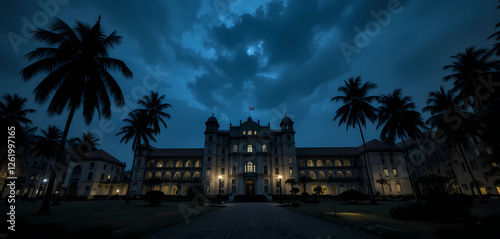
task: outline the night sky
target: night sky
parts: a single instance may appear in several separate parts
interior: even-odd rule
[[[362,143],[358,129],[347,130],[332,120],[340,104],[329,102],[337,93],[337,88],[350,77],[361,76],[362,80],[376,83],[379,87],[370,93],[377,95],[391,92],[397,88],[403,88],[403,94],[413,96],[418,110],[425,106],[428,93],[444,85],[441,78],[449,73],[441,69],[452,62],[451,56],[464,51],[468,46],[490,47],[493,41],[485,41],[495,30],[494,26],[500,19],[499,3],[495,0],[474,1],[458,0],[436,1],[297,1],[216,0],[204,1],[94,1],[60,0],[57,6],[44,7],[33,1],[3,1],[0,17],[1,94],[16,93],[29,99],[27,107],[37,109],[37,113],[29,115],[35,126],[46,130],[48,124],[55,124],[63,128],[68,112],[48,119],[46,112],[48,104],[42,105],[34,102],[33,91],[44,75],[39,76],[26,83],[21,81],[19,72],[29,64],[24,55],[42,45],[37,41],[24,36],[22,32],[34,25],[48,30],[55,16],[74,27],[77,20],[93,25],[99,16],[106,36],[115,30],[123,37],[122,43],[110,51],[110,56],[124,61],[134,74],[134,79],[126,79],[120,74],[113,72],[126,98],[126,107],[114,108],[111,121],[95,118],[89,126],[85,125],[80,110],[75,115],[69,137],[81,136],[83,131],[92,131],[102,139],[100,147],[130,166],[132,158],[131,144],[119,144],[120,137],[115,136],[128,112],[136,107],[137,99],[152,90],[166,95],[167,100],[173,107],[167,111],[172,117],[152,145],[156,147],[203,147],[205,122],[214,112],[223,130],[246,119],[250,113],[254,120],[277,129],[284,112],[295,121],[296,146],[358,146]],[[368,141],[380,137],[374,125],[368,124],[365,137]],[[378,23],[374,14],[393,10],[388,20],[385,14]],[[357,31],[364,31],[366,38],[356,41]],[[17,44],[12,44],[10,38],[16,36],[23,40]],[[249,112],[250,106],[255,107],[255,111]]]

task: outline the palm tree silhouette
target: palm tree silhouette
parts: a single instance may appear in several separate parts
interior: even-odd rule
[[[33,37],[38,40],[49,45],[51,47],[41,47],[25,55],[29,60],[38,60],[21,71],[23,81],[27,81],[42,73],[49,73],[35,88],[36,102],[45,103],[52,94],[52,99],[49,104],[47,111],[49,115],[60,115],[67,108],[69,113],[61,140],[61,144],[56,159],[56,163],[63,166],[67,163],[62,161],[62,156],[69,129],[76,109],[83,106],[83,116],[86,123],[90,123],[95,113],[109,119],[111,115],[111,95],[116,106],[124,106],[124,97],[118,84],[107,69],[117,70],[127,78],[134,76],[123,61],[108,57],[110,49],[120,43],[121,36],[116,35],[116,31],[107,36],[101,31],[100,16],[97,21],[92,27],[78,21],[75,30],[58,18],[49,30],[38,29],[33,32]],[[38,214],[50,214],[49,206],[56,175],[53,169],[47,188],[44,200]]]
[[[6,94],[2,97],[4,101],[0,101],[0,118],[2,126],[14,126],[16,131],[16,143],[19,146],[23,144],[26,140],[24,129],[23,127],[30,125],[32,121],[26,117],[28,113],[33,113],[37,110],[31,109],[26,109],[25,106],[27,99],[16,94],[12,95],[10,94]],[[8,141],[2,140],[1,146],[6,146]],[[7,132],[5,129],[4,135],[5,135],[4,139],[7,139]],[[3,160],[1,164],[3,166]]]
[[[37,175],[40,168],[42,166],[45,159],[50,159],[56,157],[57,151],[60,147],[60,141],[62,134],[62,132],[57,126],[53,125],[49,126],[47,131],[41,129],[41,135],[38,135],[35,137],[36,141],[32,150],[36,157],[38,157],[41,159],[39,165],[36,170],[35,175]],[[47,163],[42,174],[38,187],[41,191],[42,183],[43,179],[47,169],[50,167],[50,163]],[[34,197],[35,188],[32,193],[31,197]],[[34,180],[33,180],[30,187],[34,185]],[[50,162],[50,160],[47,161]]]
[[[455,96],[452,90],[447,91],[441,86],[439,91],[431,92],[429,93],[429,97],[427,102],[428,106],[424,107],[422,111],[431,113],[431,117],[425,122],[433,127],[435,127],[445,135],[446,144],[450,150],[454,147],[460,152],[467,170],[478,193],[479,198],[481,202],[484,202],[479,187],[467,161],[463,150],[469,145],[467,135],[475,136],[481,134],[481,127],[474,118],[476,118],[471,113],[457,107],[457,106],[462,100]]]
[[[82,138],[76,138],[76,142],[77,152],[80,156],[81,157],[85,156],[86,154],[91,152],[97,150],[96,146],[100,145],[100,139],[92,132],[87,132],[83,133]]]
[[[491,55],[485,48],[477,49],[474,47],[470,47],[466,49],[465,53],[460,53],[450,58],[455,59],[451,64],[443,67],[444,70],[449,70],[454,73],[443,78],[444,82],[452,80],[454,86],[452,90],[458,93],[458,97],[465,101],[467,97],[476,95],[477,86],[481,84],[479,80],[482,73],[490,72],[498,67],[500,61],[494,60],[490,60]],[[476,111],[479,109],[473,109]]]
[[[405,150],[406,156],[405,165],[407,169],[411,186],[417,202],[419,201],[419,197],[415,188],[414,181],[411,173],[409,161],[408,149],[405,142],[409,138],[416,139],[422,136],[421,128],[425,127],[424,123],[420,115],[420,113],[414,110],[415,104],[411,101],[411,97],[407,96],[401,97],[401,89],[396,89],[392,94],[382,95],[378,98],[378,102],[382,105],[378,109],[378,120],[377,129],[383,125],[380,136],[382,140],[390,144],[394,145],[396,139],[401,138]]]
[[[166,128],[168,127],[163,118],[170,119],[171,115],[163,111],[171,107],[171,105],[167,103],[163,103],[164,98],[165,100],[165,95],[159,96],[159,93],[151,91],[149,96],[144,94],[143,98],[138,100],[138,105],[145,107],[142,109],[137,109],[133,112],[139,112],[144,115],[147,120],[154,131],[155,135],[156,134],[160,133],[160,123]]]
[[[367,158],[364,158],[364,162],[370,196],[371,204],[376,204],[374,197],[372,186],[368,170],[369,170],[368,164],[370,161],[369,155],[361,126],[366,127],[366,118],[373,123],[377,117],[375,108],[369,104],[378,98],[375,96],[367,96],[369,90],[377,88],[376,84],[368,82],[362,84],[361,81],[360,76],[354,78],[350,77],[348,81],[344,81],[345,85],[338,88],[338,91],[344,95],[334,97],[330,100],[336,102],[341,101],[345,104],[337,110],[333,121],[340,117],[339,126],[344,123],[346,124],[346,129],[358,127],[360,132]]]
[[[129,118],[122,120],[129,125],[122,127],[120,132],[115,135],[124,135],[120,141],[121,144],[123,142],[128,143],[129,140],[133,139],[132,145],[132,149],[134,152],[134,157],[128,184],[126,203],[129,203],[130,192],[131,184],[133,173],[135,166],[136,157],[142,157],[142,149],[141,142],[143,142],[149,146],[149,140],[156,141],[153,135],[155,131],[149,126],[149,122],[145,118],[146,116],[139,112],[129,112]]]

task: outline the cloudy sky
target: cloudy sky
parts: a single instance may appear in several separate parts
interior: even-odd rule
[[[447,72],[441,71],[444,65],[451,63],[450,57],[471,46],[488,47],[493,43],[485,39],[493,33],[495,24],[500,21],[500,11],[496,0],[473,1],[459,0],[435,1],[366,1],[290,0],[286,1],[228,0],[182,1],[178,0],[141,2],[137,1],[40,0],[38,5],[35,1],[4,1],[0,16],[1,94],[16,93],[29,99],[28,107],[37,109],[37,113],[30,115],[34,125],[44,129],[51,123],[63,128],[68,113],[49,118],[46,113],[47,106],[34,102],[33,91],[44,75],[27,82],[21,81],[19,72],[29,64],[23,55],[43,45],[30,37],[29,30],[35,27],[48,29],[56,16],[73,27],[78,20],[92,25],[101,14],[104,32],[108,34],[115,30],[123,37],[123,42],[111,51],[111,56],[123,60],[134,73],[134,79],[124,79],[121,75],[114,73],[127,100],[125,108],[114,108],[112,118],[108,120],[95,118],[90,125],[85,125],[81,116],[82,112],[78,111],[71,127],[70,137],[81,136],[82,131],[92,131],[102,139],[100,147],[131,166],[132,153],[130,144],[119,144],[120,138],[115,136],[128,112],[136,107],[137,99],[151,90],[159,91],[173,107],[167,111],[173,116],[153,147],[203,147],[204,122],[214,113],[223,130],[250,116],[276,129],[285,112],[295,120],[296,146],[357,146],[361,144],[360,131],[345,128],[332,120],[340,104],[329,102],[337,93],[337,88],[350,77],[361,76],[362,80],[376,83],[378,87],[372,94],[384,94],[403,87],[403,93],[413,96],[419,110],[424,106],[429,91],[437,90]],[[379,138],[379,133],[371,123],[366,130],[366,139]],[[249,106],[255,107],[255,111],[249,112]]]

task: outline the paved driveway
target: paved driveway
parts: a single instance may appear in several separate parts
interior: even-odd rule
[[[235,203],[233,204],[226,204],[225,208],[191,219],[188,224],[184,222],[165,228],[155,231],[143,236],[144,239],[169,238],[181,239],[185,238],[208,239],[222,238],[227,239],[255,239],[268,238],[277,239],[281,238],[314,239],[353,238],[357,239],[368,238],[376,238],[376,237],[359,231],[305,215],[284,208],[278,207],[272,203]]]

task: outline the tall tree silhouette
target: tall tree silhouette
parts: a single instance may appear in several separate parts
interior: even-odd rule
[[[366,172],[370,196],[372,205],[376,203],[374,197],[371,179],[370,179],[368,163],[370,162],[369,154],[364,137],[362,129],[363,125],[366,129],[366,121],[367,119],[373,123],[377,117],[375,108],[371,104],[371,102],[377,99],[377,96],[368,96],[368,91],[377,87],[374,83],[367,82],[363,84],[361,82],[360,76],[354,78],[350,77],[348,81],[344,81],[345,85],[338,88],[338,92],[344,95],[334,97],[330,100],[336,102],[341,101],[344,105],[337,110],[333,122],[340,117],[339,126],[346,123],[346,131],[350,127],[354,128],[358,127],[360,132],[367,158],[364,158],[365,164],[364,162]]]
[[[66,163],[62,161],[62,156],[69,129],[76,109],[83,107],[83,117],[88,125],[97,111],[98,117],[111,118],[111,95],[116,106],[124,106],[124,97],[118,84],[114,78],[107,70],[111,69],[116,70],[126,77],[134,76],[123,61],[108,57],[110,49],[120,43],[121,37],[114,32],[107,36],[101,31],[100,16],[93,27],[78,21],[75,29],[70,28],[67,24],[59,19],[51,26],[51,30],[36,29],[32,37],[51,47],[41,47],[25,55],[29,60],[38,60],[21,71],[23,80],[27,81],[42,73],[48,73],[34,90],[36,102],[45,103],[52,96],[47,111],[50,116],[62,114],[66,108],[69,112],[56,159],[56,165],[64,167]],[[49,206],[56,174],[53,169],[47,188],[44,200],[38,214],[50,214]]]
[[[25,109],[26,105],[27,99],[16,94],[13,95],[9,94],[5,94],[0,102],[0,120],[2,126],[14,126],[16,134],[16,144],[19,146],[24,144],[26,138],[25,135],[24,128],[33,122],[28,118],[27,119],[27,114],[37,112],[33,109]],[[1,146],[7,146],[7,140],[2,140]],[[4,130],[4,139],[7,139],[7,130]]]
[[[36,156],[40,158],[39,164],[35,173],[36,176],[39,170],[43,164],[44,160],[47,160],[47,164],[46,164],[38,185],[38,188],[41,189],[43,179],[46,172],[46,169],[50,167],[50,159],[55,158],[57,154],[57,152],[60,147],[60,140],[62,136],[62,132],[56,125],[52,125],[48,127],[47,131],[41,129],[41,135],[38,135],[35,137],[36,141],[32,150]],[[36,190],[34,189],[31,197],[33,197]],[[34,179],[32,185],[32,187],[34,183]]]
[[[472,183],[478,193],[479,198],[482,203],[484,200],[480,191],[479,186],[472,172],[465,156],[464,150],[469,147],[468,138],[469,135],[473,137],[482,134],[482,129],[474,115],[462,107],[457,107],[462,100],[454,95],[453,91],[447,91],[441,86],[439,91],[430,92],[427,102],[428,106],[424,107],[422,111],[431,113],[431,117],[425,123],[437,128],[439,133],[444,135],[444,139],[449,149],[455,147],[462,157],[465,166],[472,180]]]
[[[149,96],[144,94],[143,98],[138,100],[138,104],[145,108],[138,109],[134,112],[140,112],[145,118],[149,123],[153,130],[154,130],[155,134],[160,133],[160,123],[167,129],[167,125],[163,118],[170,119],[171,115],[163,111],[171,107],[171,105],[163,102],[165,99],[165,95],[159,96],[159,93],[151,91]]]
[[[127,196],[126,203],[130,203],[129,202],[131,183],[135,166],[136,157],[142,157],[142,148],[141,144],[142,142],[149,146],[149,140],[156,141],[153,135],[154,131],[150,126],[144,115],[140,112],[135,112],[129,113],[129,117],[123,120],[127,125],[121,128],[121,131],[115,135],[123,135],[119,143],[128,143],[132,138],[132,149],[134,153],[134,157],[131,170],[127,192]]]
[[[405,150],[406,156],[405,165],[407,169],[412,189],[418,203],[419,199],[418,194],[416,190],[409,163],[410,159],[408,153],[408,149],[405,141],[409,138],[417,139],[422,136],[421,128],[425,127],[424,123],[419,112],[415,111],[415,104],[411,101],[411,97],[407,96],[402,97],[401,93],[401,89],[397,89],[391,94],[383,95],[377,99],[381,105],[378,109],[378,120],[377,129],[382,126],[380,137],[384,141],[394,145],[397,138],[401,138]]]
[[[477,49],[474,47],[470,47],[465,50],[465,53],[461,53],[450,57],[455,60],[449,65],[444,66],[443,69],[454,73],[443,78],[445,82],[452,80],[454,86],[452,90],[457,93],[458,97],[468,104],[471,105],[470,99],[465,99],[470,96],[475,98],[476,94],[476,90],[480,84],[481,86],[480,79],[481,74],[490,72],[498,67],[499,63],[497,60],[490,60],[491,55],[485,48]],[[481,102],[481,105],[484,106],[485,102]],[[484,101],[481,98],[477,100]],[[476,111],[479,109],[473,109]]]

